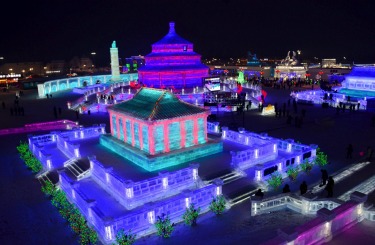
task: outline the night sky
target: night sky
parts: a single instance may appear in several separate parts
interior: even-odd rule
[[[175,21],[177,34],[194,43],[195,51],[205,57],[246,57],[247,51],[251,51],[261,58],[284,58],[289,50],[302,50],[302,58],[335,58],[339,61],[345,62],[342,57],[347,57],[347,62],[365,63],[370,62],[375,63],[375,1],[369,0],[338,1],[334,0],[289,0],[285,1],[255,0],[127,0],[118,1],[68,0],[40,1],[36,0],[23,3],[16,1],[9,2],[9,8],[2,8],[0,48],[0,55],[8,62],[48,61],[62,59],[68,61],[75,56],[89,56],[92,51],[96,51],[95,63],[106,66],[110,62],[109,51],[112,41],[116,40],[121,58],[139,54],[146,55],[151,51],[151,44],[162,38],[167,33],[169,21]]]

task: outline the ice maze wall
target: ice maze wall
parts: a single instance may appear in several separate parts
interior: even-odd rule
[[[293,138],[284,140],[270,137],[266,134],[258,134],[246,131],[242,128],[239,128],[239,132],[229,130],[228,127],[222,127],[222,139],[225,140],[234,142],[248,146],[248,149],[240,151],[231,151],[232,159],[231,164],[234,169],[244,170],[255,166],[255,180],[259,181],[266,180],[272,173],[277,171],[283,174],[289,166],[301,164],[306,159],[313,161],[316,156],[317,145],[311,145],[309,146],[294,142]],[[281,153],[283,153],[281,158]]]
[[[191,164],[190,167],[173,172],[161,171],[157,177],[137,182],[134,182],[130,180],[121,178],[114,172],[112,168],[105,168],[95,157],[91,156],[90,158],[91,174],[92,178],[104,189],[119,201],[124,206],[128,209],[132,209],[142,205],[147,202],[154,200],[158,200],[175,194],[186,188],[195,188],[199,180],[198,173],[199,164]]]
[[[87,220],[95,229],[98,233],[101,240],[106,244],[110,244],[115,241],[115,235],[119,229],[130,230],[139,237],[156,232],[154,224],[156,221],[156,217],[166,213],[171,218],[172,222],[178,222],[182,221],[182,216],[188,206],[193,202],[196,208],[201,208],[201,213],[208,211],[210,203],[221,191],[222,181],[214,181],[214,183],[198,189],[188,189],[188,185],[185,185],[181,182],[192,182],[191,177],[186,178],[182,176],[190,175],[193,176],[193,181],[196,177],[194,169],[187,169],[168,174],[168,185],[173,186],[180,186],[181,191],[173,196],[167,197],[163,196],[163,199],[158,199],[157,195],[161,195],[162,191],[155,190],[155,196],[152,198],[148,198],[151,184],[155,182],[155,186],[160,185],[160,177],[153,178],[145,181],[133,184],[133,199],[139,199],[143,198],[144,205],[136,207],[130,210],[126,211],[122,215],[115,217],[106,217],[101,209],[106,206],[105,202],[100,204],[95,200],[87,198],[85,194],[79,188],[79,183],[71,179],[68,175],[63,172],[59,173],[60,183],[60,187],[67,195],[69,201],[74,202]],[[126,187],[120,183],[115,188],[121,187],[122,196],[127,196]],[[165,175],[161,175],[162,180],[161,185],[164,183],[163,179]],[[175,175],[175,180],[171,177]],[[138,190],[135,186],[139,186]],[[146,202],[150,200],[154,202]],[[148,182],[148,187],[145,186]]]

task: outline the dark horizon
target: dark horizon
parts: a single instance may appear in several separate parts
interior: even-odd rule
[[[97,52],[93,60],[99,65],[105,65],[110,63],[109,51],[112,41],[116,40],[119,51],[119,57],[124,58],[139,54],[146,55],[151,52],[151,45],[163,37],[168,31],[168,23],[173,20],[176,24],[176,31],[180,36],[194,43],[194,50],[205,58],[235,58],[246,57],[248,50],[260,58],[284,58],[288,51],[302,50],[301,59],[321,58],[336,58],[338,62],[343,62],[345,56],[347,63],[375,63],[375,31],[373,27],[375,23],[375,16],[372,12],[375,8],[375,1],[318,1],[308,0],[304,2],[292,0],[287,2],[267,0],[263,1],[229,0],[195,0],[121,1],[82,1],[78,2],[68,1],[36,1],[23,3],[19,6],[15,3],[9,3],[13,6],[3,13],[3,36],[0,40],[0,57],[4,57],[3,63],[10,62],[25,62],[38,61],[47,62],[60,59],[68,61],[74,57],[90,57],[91,52]]]

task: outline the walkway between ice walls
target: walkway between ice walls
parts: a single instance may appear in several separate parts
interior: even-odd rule
[[[107,84],[112,83],[112,75],[98,75],[94,76],[88,76],[72,77],[59,79],[48,81],[38,85],[38,98],[42,98],[46,97],[46,94],[49,94],[62,91],[79,87],[95,85],[96,84]],[[119,82],[123,81],[124,82],[129,82],[138,79],[138,73],[131,73],[127,74],[121,74]]]
[[[356,191],[350,194],[350,200],[344,202],[338,199],[333,198],[327,199],[317,199],[317,197],[312,195],[303,196],[299,196],[290,193],[277,195],[272,197],[261,199],[257,197],[251,197],[251,215],[253,216],[274,211],[288,208],[304,215],[316,215],[316,217],[306,223],[299,226],[294,229],[279,229],[276,237],[262,244],[263,245],[274,245],[278,244],[283,245],[312,244],[322,244],[328,241],[334,236],[348,229],[362,220],[367,219],[371,221],[375,221],[375,210],[372,204],[365,203],[367,200],[367,195]]]

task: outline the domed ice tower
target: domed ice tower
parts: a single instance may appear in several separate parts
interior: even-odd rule
[[[152,52],[145,57],[145,66],[139,68],[138,73],[139,77],[139,81],[148,87],[163,88],[191,88],[197,86],[202,86],[202,78],[208,76],[208,67],[201,63],[201,56],[193,51],[193,44],[179,36],[175,31],[175,26],[174,22],[169,22],[169,33],[160,40],[152,45]]]

